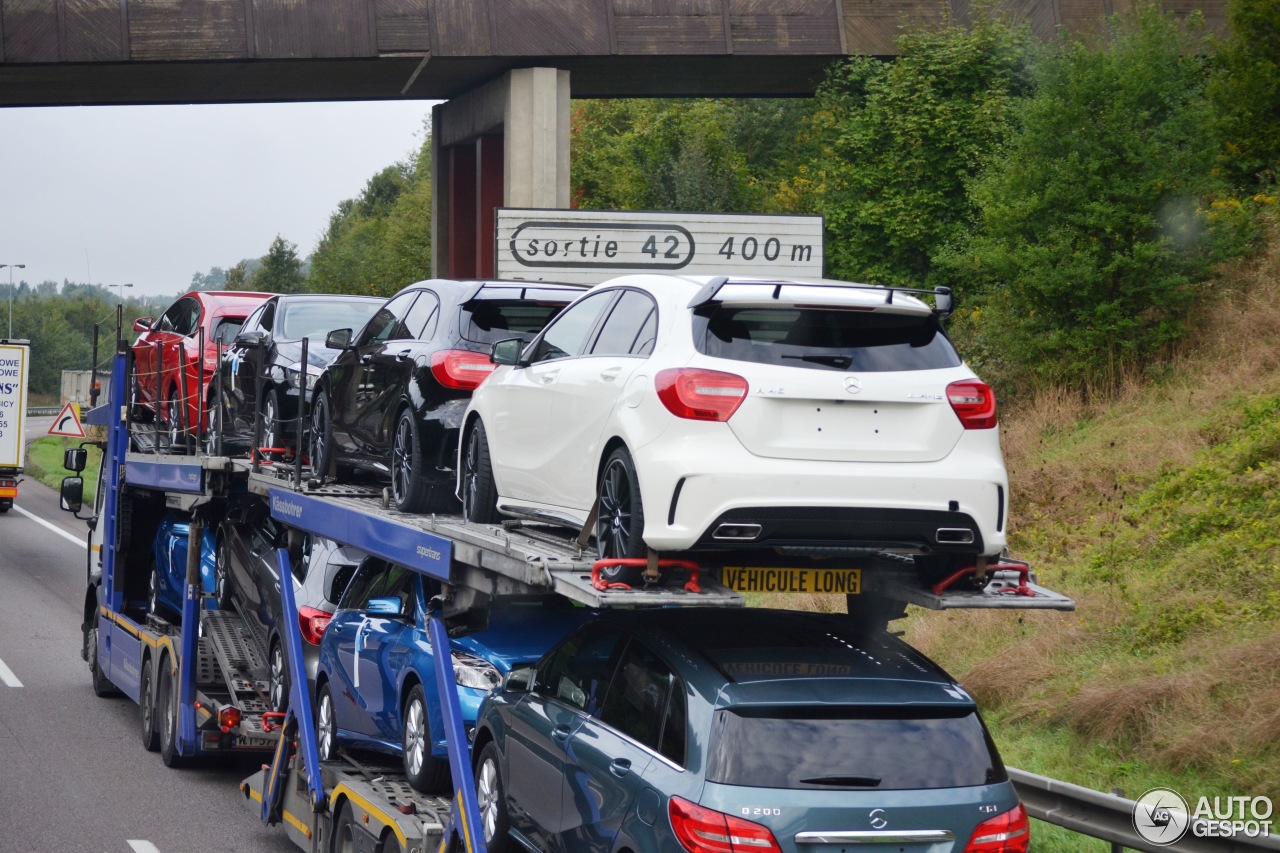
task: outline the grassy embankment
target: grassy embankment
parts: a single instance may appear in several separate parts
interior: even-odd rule
[[[60,487],[62,479],[73,473],[63,468],[63,453],[65,448],[77,446],[81,439],[65,439],[53,436],[47,436],[33,441],[27,445],[25,476],[32,478],[56,490]],[[84,498],[87,505],[92,504],[95,493],[101,455],[95,448],[88,448],[88,460],[86,469],[82,474],[84,481]]]
[[[1194,802],[1201,795],[1280,795],[1280,240],[1273,239],[1266,254],[1226,269],[1212,288],[1217,294],[1177,356],[1103,402],[1084,403],[1074,395],[1048,393],[1002,415],[1003,444],[1012,487],[1011,550],[1032,562],[1042,582],[1077,599],[1076,613],[923,612],[915,608],[903,623],[907,639],[956,675],[978,699],[1008,764],[1100,790],[1119,787],[1132,798],[1155,786],[1173,787]],[[1107,845],[1037,824],[1036,851],[1107,850]]]

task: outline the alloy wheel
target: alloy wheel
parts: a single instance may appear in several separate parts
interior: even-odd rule
[[[408,704],[405,722],[405,750],[406,762],[411,773],[415,776],[421,772],[425,761],[425,724],[424,709],[421,703],[415,698]]]
[[[631,484],[625,465],[618,459],[611,462],[604,475],[600,499],[598,536],[605,545],[605,556],[612,557],[624,556],[629,553],[631,513]]]

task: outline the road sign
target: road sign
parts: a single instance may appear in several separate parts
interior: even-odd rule
[[[68,401],[54,420],[48,431],[48,435],[75,437],[82,438],[86,437],[79,418],[78,405]]]
[[[499,278],[594,284],[622,274],[650,272],[677,275],[711,276],[715,275],[820,278],[824,272],[823,220],[822,216],[522,209],[504,208],[497,210],[495,268]]]

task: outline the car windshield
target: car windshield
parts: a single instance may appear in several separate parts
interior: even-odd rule
[[[1008,777],[983,724],[972,709],[826,707],[756,708],[720,709],[714,716],[709,747],[707,778],[711,782],[754,787],[798,789],[925,789],[976,786],[1004,781]]]
[[[736,306],[720,303],[697,310],[694,319],[694,339],[698,351],[710,356],[741,361],[826,370],[873,372],[938,369],[959,366],[962,362],[933,314],[906,314],[821,308]]]
[[[290,302],[284,306],[282,319],[278,324],[280,340],[300,340],[305,337],[313,341],[323,340],[330,330],[342,328],[360,329],[383,303],[375,299],[325,300]]]
[[[563,302],[543,299],[527,300],[476,299],[462,305],[462,326],[464,339],[479,343],[490,343],[518,336],[530,340],[560,312],[576,294],[566,293]]]

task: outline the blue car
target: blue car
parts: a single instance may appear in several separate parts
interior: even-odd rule
[[[473,745],[477,792],[485,841],[489,852],[633,853],[961,853],[1027,853],[1030,823],[971,697],[951,677],[908,645],[852,616],[749,609],[634,610],[603,613],[550,650],[536,667],[516,670],[483,705]]]
[[[177,622],[181,617],[184,593],[190,525],[188,519],[174,511],[161,518],[153,541],[151,570],[148,585],[148,613]],[[200,564],[202,591],[213,596],[216,592],[215,532],[213,525],[206,525],[203,531]],[[206,599],[206,606],[214,610],[217,605],[215,600]]]
[[[433,793],[448,789],[449,771],[440,698],[435,679],[433,653],[424,616],[432,582],[413,570],[372,557],[364,561],[347,587],[321,640],[316,680],[316,724],[321,760],[334,758],[339,744],[401,755],[408,780],[417,790]],[[452,639],[450,645],[463,719],[470,732],[474,727],[480,703],[512,669],[536,661],[553,645],[594,614],[589,610],[552,598],[493,607],[485,630]]]

